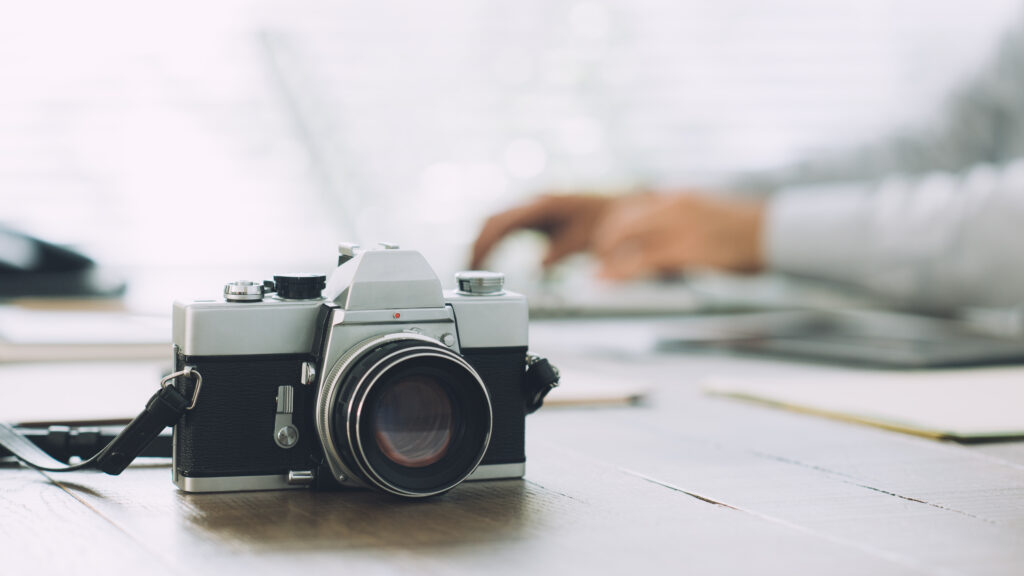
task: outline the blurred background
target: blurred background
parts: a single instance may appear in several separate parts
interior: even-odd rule
[[[991,58],[1003,33],[1020,21],[1021,3],[1015,0],[836,0],[809,3],[801,0],[409,1],[177,2],[158,6],[120,0],[6,3],[0,9],[0,187],[2,224],[83,251],[107,268],[131,279],[126,302],[133,310],[168,313],[172,298],[218,294],[223,282],[246,274],[258,280],[279,271],[329,271],[339,239],[370,245],[383,239],[423,251],[449,286],[452,272],[466,265],[470,245],[487,215],[545,190],[716,187],[758,179],[904,131],[928,126],[956,92]],[[535,259],[539,243],[527,241],[498,254],[510,268]]]

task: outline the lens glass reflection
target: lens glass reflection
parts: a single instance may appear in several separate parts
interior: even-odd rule
[[[377,444],[383,454],[395,463],[405,467],[420,468],[436,463],[447,453],[453,434],[453,410],[451,400],[441,384],[435,378],[426,375],[412,374],[391,382],[381,395],[374,411],[373,429]]]

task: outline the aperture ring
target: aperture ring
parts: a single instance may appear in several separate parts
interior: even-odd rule
[[[394,351],[378,361],[362,375],[357,383],[353,385],[353,391],[347,403],[346,420],[346,431],[348,436],[350,452],[365,478],[382,490],[395,494],[410,497],[426,497],[442,493],[452,488],[460,483],[473,472],[482,460],[489,445],[493,423],[493,416],[490,403],[490,397],[482,380],[476,372],[463,358],[440,346],[419,346]],[[376,384],[390,371],[405,362],[430,357],[453,362],[465,371],[475,381],[484,399],[487,411],[486,417],[487,425],[480,451],[475,456],[470,466],[458,477],[438,488],[428,491],[411,491],[398,486],[382,477],[370,464],[360,431],[366,400]]]
[[[445,492],[461,482],[473,472],[485,455],[491,436],[493,420],[489,394],[482,380],[469,363],[437,341],[425,336],[409,333],[393,333],[367,339],[355,345],[339,358],[325,379],[317,400],[316,425],[325,456],[333,474],[344,478],[344,483],[355,483],[405,497],[425,497]],[[479,388],[486,411],[486,427],[481,448],[464,474],[437,488],[427,491],[408,490],[388,481],[379,474],[370,463],[359,431],[365,400],[380,378],[405,362],[425,358],[434,358],[453,363],[466,373]],[[371,354],[383,347],[402,343],[404,341],[414,346],[391,351],[358,374],[351,374],[352,370]],[[334,422],[335,409],[340,399],[345,401],[344,428]],[[350,462],[339,450],[338,434],[344,434],[347,438],[339,439],[347,445]],[[350,376],[358,378],[354,384],[350,384]],[[347,393],[347,399],[338,397]]]

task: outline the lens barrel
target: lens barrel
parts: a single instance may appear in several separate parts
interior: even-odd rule
[[[332,470],[342,470],[356,476],[366,485],[405,497],[425,497],[445,492],[465,480],[478,466],[488,448],[492,426],[492,415],[489,395],[481,378],[463,358],[440,343],[424,336],[404,333],[382,336],[360,343],[337,361],[325,381],[318,404],[318,424],[324,449]]]

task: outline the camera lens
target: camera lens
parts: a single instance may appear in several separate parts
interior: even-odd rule
[[[375,431],[376,445],[387,458],[399,465],[412,468],[420,468],[438,462],[446,454],[451,442],[453,431],[453,412],[451,399],[436,379],[425,375],[411,375],[392,383],[381,395],[372,418],[371,426]]]
[[[318,399],[318,424],[328,461],[336,472],[340,469],[345,476],[354,475],[370,486],[402,496],[419,497],[441,493],[459,484],[476,469],[488,447],[492,423],[491,405],[487,390],[478,374],[462,357],[430,338],[402,334],[382,336],[354,347],[334,365],[326,380],[323,402]],[[331,431],[329,435],[322,434],[325,427]]]

